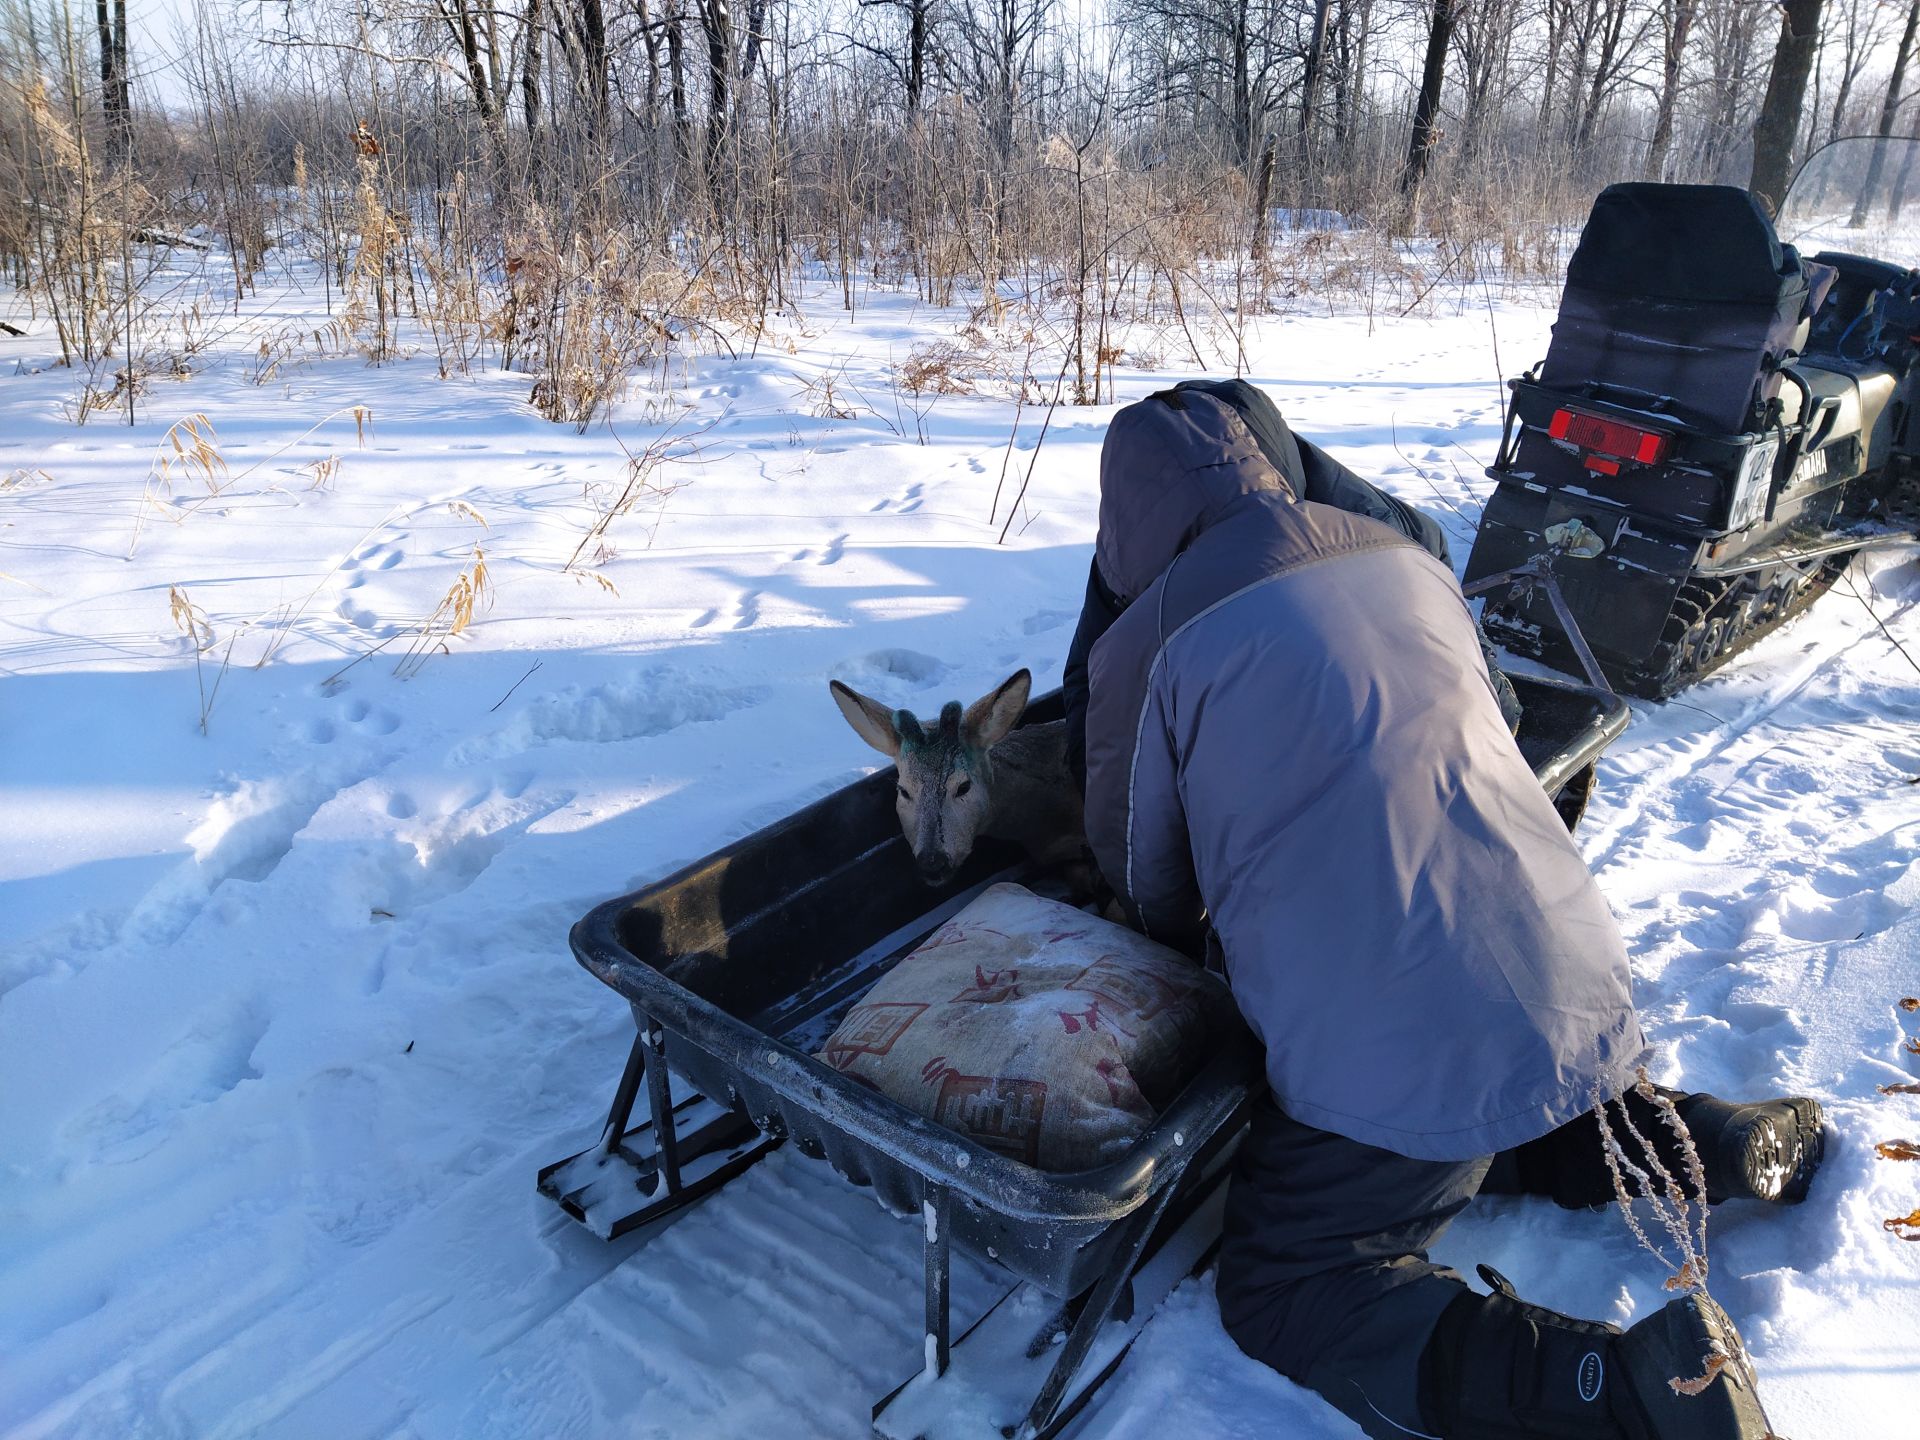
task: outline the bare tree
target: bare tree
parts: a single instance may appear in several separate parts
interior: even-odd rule
[[[96,28],[98,39],[102,105],[111,157],[124,160],[130,156],[132,144],[132,118],[127,47],[127,20],[125,0],[104,0],[96,0]]]
[[[1657,94],[1655,124],[1647,155],[1644,178],[1659,181],[1665,178],[1674,135],[1675,116],[1680,93],[1682,71],[1699,0],[1659,0],[1658,17],[1662,34],[1659,89]]]
[[[1824,0],[1784,0],[1782,22],[1768,85],[1754,131],[1753,162],[1749,186],[1771,213],[1779,208],[1791,173],[1805,90],[1819,39]]]
[[[960,90],[985,108],[993,151],[1003,162],[1011,157],[1022,93],[1035,71],[1038,47],[1050,17],[1053,0],[962,0],[954,20],[956,43],[947,61],[955,70]]]
[[[1873,147],[1867,175],[1850,218],[1851,228],[1861,228],[1875,197],[1883,175],[1887,140],[1891,137],[1901,102],[1901,93],[1907,67],[1911,58],[1917,28],[1920,24],[1920,0],[1910,0],[1879,117],[1877,133],[1881,142]]]
[[[1421,85],[1416,99],[1407,158],[1401,177],[1401,190],[1411,196],[1423,181],[1439,137],[1438,116],[1445,75],[1446,60],[1454,22],[1456,0],[1433,0]]]

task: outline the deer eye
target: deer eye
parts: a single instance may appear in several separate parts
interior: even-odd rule
[[[953,792],[955,798],[963,797],[969,792],[972,787],[972,782],[968,779],[962,779]]]
[[[912,795],[904,785],[897,785],[896,788],[899,798],[906,800],[912,800]]]

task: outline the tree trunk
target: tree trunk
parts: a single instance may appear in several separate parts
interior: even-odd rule
[[[1300,165],[1304,169],[1312,152],[1312,136],[1318,85],[1323,65],[1331,5],[1331,0],[1315,0],[1314,18],[1304,63],[1301,85],[1302,89],[1298,129]]]
[[[1231,0],[1232,94],[1232,138],[1236,165],[1244,171],[1252,164],[1254,157],[1253,97],[1250,70],[1249,0]]]
[[[683,165],[694,160],[685,78],[684,39],[683,20],[679,0],[673,0],[665,25],[668,53],[670,98],[677,152]]]
[[[1434,0],[1431,28],[1425,58],[1422,82],[1415,108],[1409,150],[1401,181],[1402,192],[1411,195],[1424,179],[1439,133],[1437,122],[1448,50],[1454,22],[1454,0]]]
[[[102,113],[106,124],[107,152],[111,160],[124,161],[130,156],[132,140],[129,73],[126,48],[127,26],[125,0],[114,0],[110,11],[109,0],[96,0],[96,22],[100,59]]]
[[[454,35],[461,54],[463,67],[476,113],[484,125],[490,130],[494,127],[496,113],[491,88],[482,63],[474,21],[465,0],[453,0],[455,14],[449,15],[443,8],[442,13]]]
[[[1885,164],[1886,142],[1892,134],[1899,106],[1906,68],[1910,60],[1917,27],[1920,23],[1920,0],[1911,0],[1884,99],[1877,132],[1880,140],[1872,149],[1868,173],[1850,218],[1850,228],[1861,228],[1880,184]]]
[[[740,79],[743,92],[751,85],[752,76],[759,59],[764,39],[765,18],[768,8],[768,0],[748,0],[747,29],[740,68]],[[743,93],[740,103],[746,105],[748,97]]]
[[[1256,265],[1263,263],[1268,255],[1268,237],[1272,222],[1269,208],[1276,161],[1276,139],[1269,137],[1258,168],[1256,191],[1254,203],[1251,257]]]
[[[928,34],[928,0],[909,0],[909,49],[906,76],[906,112],[910,125],[920,113],[923,98]]]
[[[537,132],[540,123],[541,105],[540,74],[542,59],[542,0],[528,0],[523,18],[525,41],[521,85],[524,119],[529,138]]]
[[[1603,38],[1575,139],[1575,154],[1585,156],[1592,146],[1611,83],[1615,75],[1627,12],[1626,4],[1620,3],[1612,8],[1603,23]]]
[[[699,14],[707,46],[709,89],[709,104],[704,151],[706,174],[717,212],[722,210],[721,163],[728,140],[731,116],[730,84],[731,74],[732,22],[727,0],[700,0]]]
[[[1791,177],[1794,147],[1799,131],[1804,96],[1817,45],[1824,0],[1785,0],[1782,24],[1766,94],[1755,126],[1753,160],[1749,187],[1771,214],[1777,212]]]
[[[1651,181],[1663,181],[1672,142],[1681,70],[1698,0],[1672,0],[1662,58],[1662,85],[1657,106],[1656,121],[1647,159],[1645,178]]]
[[[601,0],[579,0],[579,29],[585,69],[584,79],[591,133],[595,140],[603,139],[607,133],[610,117],[609,62],[606,25]]]

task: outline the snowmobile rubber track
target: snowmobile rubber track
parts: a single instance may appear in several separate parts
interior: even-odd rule
[[[1697,577],[1685,582],[1676,598],[1659,643],[1643,661],[1628,664],[1603,653],[1598,658],[1609,678],[1625,693],[1659,702],[1706,677],[1801,613],[1831,588],[1860,549],[1825,557],[1784,602],[1762,602],[1757,620],[1750,599],[1777,587],[1788,575],[1805,575],[1788,561],[1764,571],[1726,577]],[[1574,668],[1573,649],[1565,637],[1513,621],[1503,605],[1489,604],[1482,623],[1490,638],[1505,648],[1562,668]],[[1764,591],[1756,582],[1756,575],[1769,581]]]
[[[1848,551],[1819,562],[1811,572],[1798,572],[1790,565],[1760,573],[1771,581],[1763,590],[1749,583],[1751,576],[1697,579],[1686,583],[1658,646],[1643,664],[1629,668],[1625,676],[1630,694],[1660,701],[1708,675],[1803,612],[1830,589],[1858,551]],[[1752,600],[1775,589],[1789,574],[1808,574],[1804,583],[1793,586],[1783,603],[1763,600],[1756,619]],[[1682,602],[1697,613],[1690,619],[1682,616]]]

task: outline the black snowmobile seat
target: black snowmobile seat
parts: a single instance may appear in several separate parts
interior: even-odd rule
[[[1597,198],[1572,259],[1541,380],[1552,388],[1573,388],[1592,382],[1670,398],[1676,419],[1717,433],[1741,434],[1760,425],[1765,404],[1780,391],[1779,369],[1805,343],[1806,325],[1833,278],[1826,266],[1813,273],[1791,245],[1781,243],[1771,221],[1752,195],[1736,187],[1626,183],[1609,186]]]

